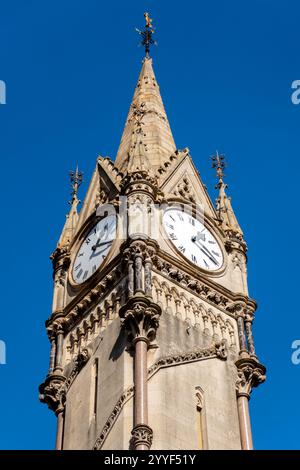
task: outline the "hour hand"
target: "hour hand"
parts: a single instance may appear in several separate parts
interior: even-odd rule
[[[193,237],[192,236],[192,240],[195,244],[217,267],[219,265],[218,261],[217,261],[208,249],[199,241],[197,236]],[[200,233],[199,231],[198,234]]]
[[[90,259],[94,257],[98,256],[105,251],[106,251],[106,245],[108,245],[112,243],[112,240],[110,240],[103,242],[99,243],[99,239],[96,244],[93,246],[92,247],[92,252],[90,256]],[[101,251],[96,252],[96,249],[102,247],[103,247]]]
[[[100,242],[100,238],[99,238],[96,243],[96,244],[91,247],[92,251],[96,251],[96,249],[100,247],[109,243],[111,243],[111,240],[106,241],[102,242]]]

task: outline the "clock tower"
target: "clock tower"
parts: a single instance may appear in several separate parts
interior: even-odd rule
[[[115,161],[99,155],[83,204],[78,214],[78,189],[82,181],[82,174],[77,170],[70,175],[73,189],[70,211],[57,246],[52,255],[54,274],[54,291],[52,313],[45,323],[51,346],[49,371],[44,383],[40,385],[40,398],[57,416],[56,448],[108,450],[127,449],[145,450],[150,449],[252,449],[249,401],[252,389],[265,380],[265,367],[259,363],[251,330],[257,303],[248,294],[246,242],[226,192],[223,171],[225,158],[217,153],[212,159],[217,175],[218,197],[214,206],[194,165],[188,148],[177,149],[172,134],[149,53],[153,33],[152,20],[145,13],[146,27],[140,32],[146,52]]]

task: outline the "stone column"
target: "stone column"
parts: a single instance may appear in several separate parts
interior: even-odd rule
[[[56,442],[55,449],[58,450],[62,450],[63,448],[63,438],[64,418],[64,411],[65,410],[61,409],[56,413],[57,417],[57,423]]]
[[[51,346],[50,355],[49,370],[48,375],[50,375],[53,373],[55,365],[56,347],[56,341],[54,336],[52,336],[51,339]]]
[[[143,264],[142,255],[140,254],[136,254],[134,260],[135,281],[135,293],[143,293]]]
[[[134,292],[134,274],[133,261],[131,260],[129,260],[128,265],[128,295],[129,297],[133,296]]]
[[[248,349],[250,355],[256,357],[254,343],[252,331],[252,321],[248,318],[246,318],[245,323],[245,328],[247,337]]]
[[[147,258],[145,261],[144,274],[145,294],[148,297],[152,297],[152,263],[151,259]]]
[[[59,328],[57,332],[56,341],[56,347],[55,366],[54,373],[61,373],[63,370],[62,366],[63,348],[63,338],[64,334],[62,328]]]
[[[39,397],[42,402],[47,404],[50,409],[54,411],[57,418],[57,425],[56,444],[55,448],[58,450],[61,450],[63,446],[64,415],[66,397],[66,387],[65,385],[66,379],[60,372],[60,374],[48,376],[43,384],[40,385],[39,389],[40,395]]]
[[[152,442],[152,430],[148,425],[148,400],[147,353],[149,342],[146,337],[138,337],[135,342],[134,374],[135,394],[134,426],[132,434],[135,450],[149,450]]]
[[[237,318],[238,335],[239,339],[240,353],[239,353],[241,357],[249,356],[248,355],[247,346],[245,334],[245,330],[244,319],[242,315],[239,315]]]
[[[252,358],[241,358],[235,363],[238,371],[238,379],[236,383],[237,403],[239,421],[241,444],[242,450],[252,450],[253,448],[252,436],[250,419],[249,408],[249,404],[250,394],[253,387],[257,387],[261,383],[265,381],[265,373],[267,369],[256,360]]]
[[[128,334],[128,338],[131,342],[134,348],[134,386],[135,390],[134,403],[134,426],[132,430],[132,447],[136,450],[149,450],[152,443],[153,433],[148,423],[148,396],[147,351],[150,344],[155,338],[161,312],[161,307],[156,304],[149,298],[141,295],[130,299],[121,309],[119,313],[123,324]]]

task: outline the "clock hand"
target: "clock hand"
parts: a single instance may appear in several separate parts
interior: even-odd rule
[[[112,242],[112,240],[108,240],[103,242],[100,242],[100,237],[94,246],[93,244],[92,248],[91,246],[92,251],[96,251],[97,248],[110,243]]]
[[[192,240],[199,249],[211,260],[214,264],[218,266],[219,265],[218,261],[217,261],[206,247],[200,242],[199,241],[197,237],[192,237]]]
[[[107,247],[105,246],[103,249],[98,252],[94,252],[96,251],[94,249],[89,259],[93,258],[94,257],[98,256],[102,253],[107,250]],[[112,240],[104,242],[103,242],[97,245],[97,247],[95,249],[98,247],[105,245],[106,245],[112,244]]]

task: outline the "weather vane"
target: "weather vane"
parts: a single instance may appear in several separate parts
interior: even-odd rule
[[[79,171],[78,170],[78,165],[76,168],[76,171],[70,171],[69,176],[70,174],[70,182],[72,189],[71,195],[72,197],[70,204],[72,204],[75,199],[77,199],[78,190],[83,180],[83,173]]]
[[[216,169],[217,177],[219,181],[219,182],[216,187],[219,188],[223,184],[224,170],[226,166],[225,160],[225,156],[223,155],[219,155],[218,151],[216,151],[216,155],[214,155],[211,157],[212,163],[212,168],[214,168]]]
[[[142,38],[141,41],[141,45],[145,47],[145,52],[146,58],[150,58],[150,45],[157,45],[157,43],[153,40],[152,35],[154,34],[155,30],[152,24],[152,18],[150,18],[149,13],[145,12],[144,14],[145,22],[145,29],[142,31],[137,28],[136,27],[136,31],[140,34]]]

